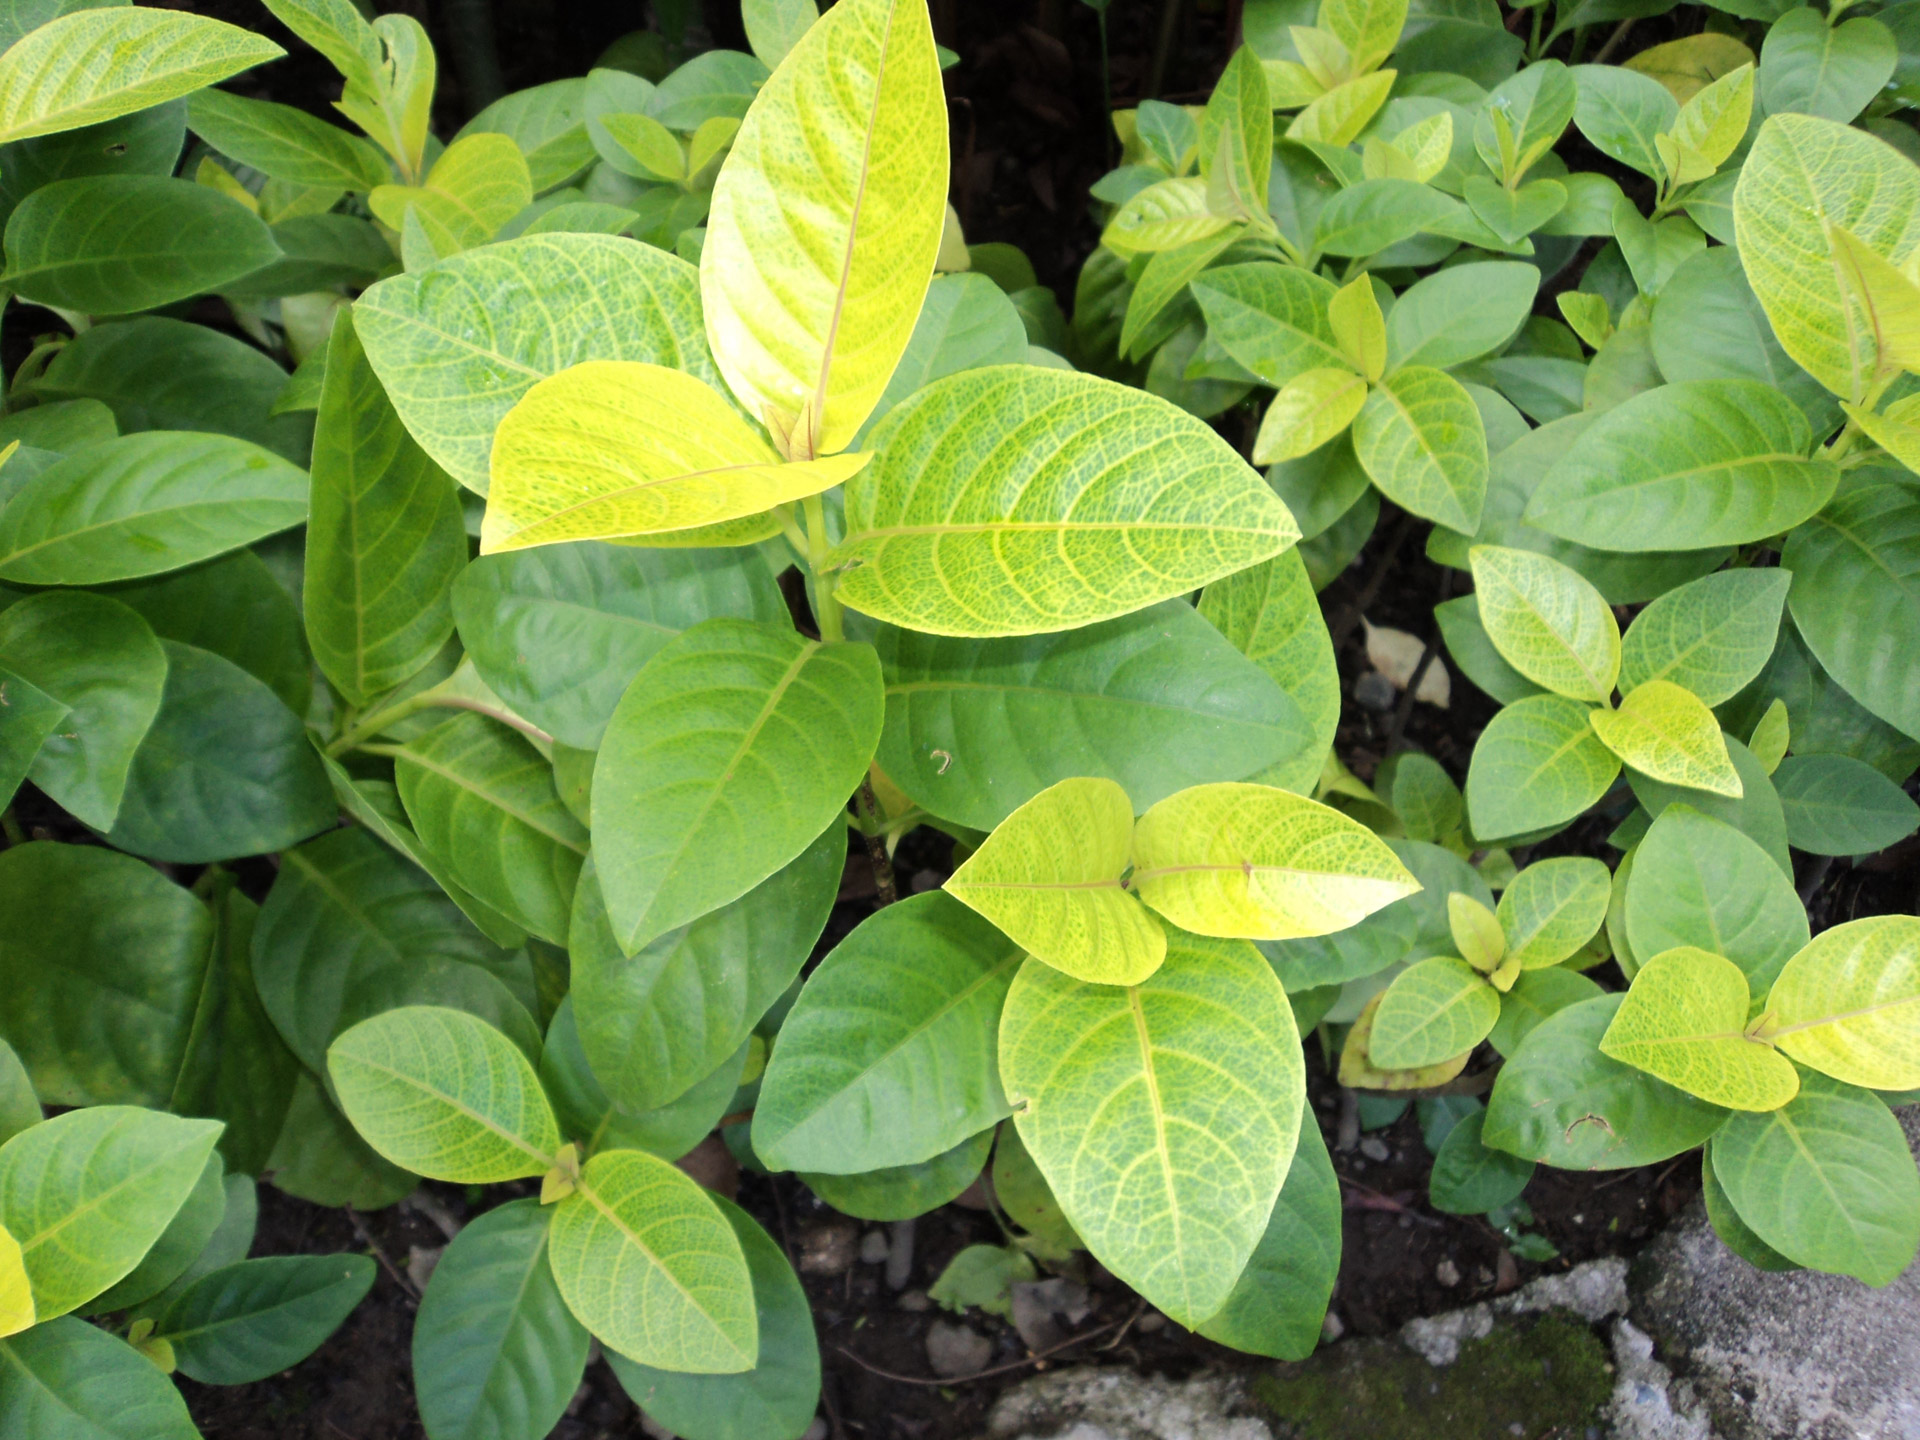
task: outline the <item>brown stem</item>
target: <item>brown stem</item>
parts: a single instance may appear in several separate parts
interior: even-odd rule
[[[856,803],[876,885],[878,905],[884,907],[898,900],[896,880],[883,835],[879,833],[881,822],[880,808],[870,778],[866,776],[856,794]]]

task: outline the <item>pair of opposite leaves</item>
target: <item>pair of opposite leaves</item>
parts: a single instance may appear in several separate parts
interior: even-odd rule
[[[1675,947],[1643,964],[1600,1043],[1600,1051],[1714,1104],[1747,1111],[1772,1111],[1791,1101],[1801,1088],[1794,1061],[1846,1083],[1885,1091],[1920,1087],[1920,918],[1895,915],[1848,922],[1819,934],[1785,963],[1761,1006],[1754,1006],[1747,974],[1733,961],[1694,946]]]
[[[1219,938],[1288,939],[1338,932],[1421,887],[1385,844],[1363,826],[1330,807],[1277,788],[1240,782],[1197,785],[1161,800],[1137,820],[1125,789],[1108,778],[1070,778],[1045,789],[1008,816],[946,883],[950,894],[985,917],[1032,956],[1077,979],[1096,984],[1137,985],[1157,970],[1167,954],[1166,932],[1149,908],[1186,931]]]

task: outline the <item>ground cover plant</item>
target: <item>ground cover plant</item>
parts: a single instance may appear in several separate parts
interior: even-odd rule
[[[19,5],[0,13],[0,185],[10,322],[29,323],[0,419],[0,1123],[0,1430],[30,1436],[197,1433],[166,1372],[236,1384],[286,1369],[322,1343],[373,1282],[367,1256],[250,1257],[256,1176],[315,1204],[379,1210],[431,1180],[465,1187],[474,1210],[426,1282],[411,1336],[415,1395],[429,1437],[547,1435],[575,1396],[595,1342],[636,1404],[688,1440],[802,1435],[821,1401],[815,1322],[783,1241],[675,1162],[714,1144],[863,1221],[905,1221],[984,1188],[1003,1243],[964,1249],[931,1289],[937,1304],[1005,1311],[1011,1287],[1098,1264],[1179,1325],[1240,1352],[1297,1359],[1316,1346],[1341,1259],[1342,1184],[1306,1098],[1310,1070],[1328,1070],[1374,1121],[1417,1105],[1436,1211],[1486,1217],[1524,1258],[1551,1260],[1522,1199],[1536,1168],[1626,1170],[1696,1152],[1713,1226],[1750,1263],[1892,1281],[1920,1248],[1920,1174],[1891,1110],[1920,1094],[1920,915],[1809,913],[1827,875],[1920,829],[1920,148],[1909,123],[1920,4],[1814,10],[1732,0],[1634,54],[1624,44],[1658,4],[1452,5],[1256,0],[1205,103],[1142,102],[1111,113],[1116,165],[1091,188],[1101,234],[1065,311],[1017,245],[969,242],[952,206],[943,53],[922,0],[748,0],[745,50],[674,56],[648,31],[589,73],[506,95],[438,137],[435,50],[417,21],[335,0],[269,0],[271,14],[338,72],[338,123],[234,89],[280,47],[225,22],[159,9]],[[1319,598],[1369,544],[1383,511],[1447,576],[1384,759],[1339,753],[1343,686]],[[1421,677],[1442,654],[1496,704],[1462,775],[1401,742]],[[851,856],[879,903],[816,959]],[[932,842],[946,883],[909,894],[891,859]]]

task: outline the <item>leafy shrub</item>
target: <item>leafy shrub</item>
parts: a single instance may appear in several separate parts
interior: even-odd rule
[[[19,1133],[0,1153],[4,1417],[95,1367],[183,1434],[178,1397],[74,1309],[120,1310],[146,1356],[208,1380],[245,1380],[304,1355],[366,1290],[368,1267],[334,1258],[250,1261],[218,1205],[262,1172],[300,1198],[375,1209],[427,1178],[521,1190],[461,1231],[432,1277],[415,1328],[416,1390],[429,1436],[546,1434],[598,1341],[648,1412],[692,1439],[801,1434],[814,1416],[820,1369],[804,1292],[766,1231],[673,1164],[717,1129],[745,1167],[789,1171],[847,1215],[910,1219],[989,1177],[1011,1245],[967,1251],[936,1298],[999,1307],[1008,1284],[1086,1251],[1177,1321],[1238,1349],[1295,1358],[1314,1347],[1339,1260],[1340,1186],[1305,1101],[1308,1034],[1354,1090],[1419,1103],[1438,1209],[1486,1215],[1535,1259],[1520,1197],[1534,1166],[1637,1167],[1701,1148],[1709,1216],[1746,1259],[1891,1280],[1920,1245],[1920,1176],[1889,1108],[1920,1086],[1920,918],[1873,915],[1812,934],[1792,860],[1880,851],[1920,825],[1905,783],[1920,758],[1920,277],[1905,13],[1731,19],[1611,65],[1584,62],[1605,6],[1537,7],[1525,41],[1485,9],[1249,0],[1246,35],[1206,105],[1117,112],[1123,162],[1093,189],[1105,222],[1067,320],[1014,246],[967,244],[949,208],[941,58],[918,0],[750,3],[752,55],[716,50],[651,78],[617,67],[506,96],[444,145],[428,131],[436,61],[417,23],[332,0],[269,0],[272,11],[341,72],[343,127],[212,86],[275,53],[243,30],[162,10],[83,9],[20,35],[0,60],[7,287],[65,320],[15,370],[0,427],[0,791],[31,782],[102,846],[10,836],[0,862],[1,1075]],[[1385,503],[1430,523],[1428,555],[1474,587],[1435,610],[1448,655],[1500,708],[1459,786],[1431,756],[1394,754],[1363,784],[1332,754],[1340,684],[1316,596],[1365,545]],[[152,1171],[108,1247],[39,1249],[108,1175]],[[884,902],[808,972],[852,846],[867,854]],[[888,856],[919,827],[953,839],[946,887],[894,900]],[[171,311],[214,295],[247,341]],[[233,862],[278,854],[257,913]]]

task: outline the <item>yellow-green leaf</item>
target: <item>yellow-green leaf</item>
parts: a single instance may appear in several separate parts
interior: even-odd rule
[[[1279,553],[1298,537],[1298,527],[1266,482],[1205,423],[1156,396],[1089,375],[1031,366],[1003,365],[964,371],[926,387],[889,413],[871,436],[876,459],[846,487],[845,539],[829,556],[841,602],[878,619],[933,634],[993,636],[1054,632],[1121,615],[1188,591]]]
[[[1178,1322],[1195,1326],[1222,1307],[1263,1232],[1291,1159],[1304,1107],[1304,1065],[1291,1008],[1272,969],[1251,945],[1169,932],[1167,961],[1140,986],[1085,985],[1043,963],[1027,962],[1009,990],[1000,1028],[1000,1070],[1019,1134],[1073,1228],[1104,1265]]]
[[[1266,413],[1254,443],[1253,459],[1256,464],[1273,464],[1306,455],[1344,432],[1359,412],[1367,397],[1367,382],[1350,371],[1322,367],[1295,377],[1278,393]]]
[[[286,53],[266,38],[222,22],[174,10],[114,6],[78,10],[33,29],[0,56],[0,144],[105,122],[180,97]]]
[[[1371,274],[1364,273],[1334,293],[1328,304],[1328,320],[1345,357],[1370,381],[1378,381],[1386,366],[1387,344],[1385,322],[1374,290]]]
[[[1109,779],[1071,778],[1047,788],[1010,814],[946,883],[947,892],[989,920],[1031,955],[1085,982],[1118,985],[1135,985],[1159,968],[1167,949],[1161,925],[1121,883],[1132,854],[1133,806],[1121,786]]]
[[[1529,680],[1565,697],[1603,704],[1612,694],[1622,660],[1619,627],[1600,592],[1583,576],[1560,561],[1534,551],[1492,546],[1473,546],[1469,552],[1480,619],[1498,654]]]
[[[1457,957],[1443,956],[1422,960],[1401,973],[1384,992],[1373,1015],[1367,1046],[1368,1063],[1386,1070],[1417,1070],[1446,1063],[1455,1057],[1469,1054],[1492,1030],[1501,1013],[1500,993],[1472,965]]]
[[[1742,783],[1728,753],[1720,727],[1711,710],[1690,691],[1669,681],[1650,679],[1625,696],[1618,710],[1595,709],[1588,718],[1596,734],[1623,762],[1652,779],[1735,798],[1743,796]]]
[[[1381,70],[1347,82],[1318,97],[1295,117],[1287,129],[1286,138],[1298,142],[1318,142],[1337,147],[1344,147],[1352,143],[1385,103],[1397,74],[1395,70]]]
[[[1747,743],[1750,751],[1765,771],[1770,775],[1775,772],[1788,750],[1791,738],[1789,713],[1783,699],[1775,697],[1757,722]]]
[[[1897,1090],[1920,1088],[1920,918],[1891,915],[1847,922],[1821,933],[1786,963],[1770,991],[1771,1037],[1781,1050],[1806,1065],[1845,1082],[1876,1089]]]
[[[1860,344],[1860,360],[1877,376],[1886,376],[1895,371],[1920,369],[1920,287],[1902,271],[1846,229],[1829,224],[1827,234],[1842,292],[1850,301],[1855,312],[1865,317],[1868,329]]]
[[[1142,900],[1181,927],[1200,934],[1261,939],[1291,939],[1340,931],[1421,887],[1389,848],[1367,828],[1328,806],[1279,789],[1247,783],[1221,783],[1193,787],[1162,800],[1141,816],[1135,827],[1132,887]]]
[[[1861,406],[1844,403],[1842,408],[1870,439],[1910,471],[1920,473],[1920,396],[1908,396],[1877,414]]]
[[[1502,893],[1496,912],[1505,936],[1508,957],[1519,959],[1522,969],[1531,970],[1554,966],[1573,956],[1601,929],[1611,896],[1611,878],[1603,861],[1585,857],[1559,857],[1538,862],[1519,872]]]
[[[651,179],[671,183],[686,180],[690,157],[677,137],[657,120],[647,115],[634,113],[600,115],[597,122]]]
[[[1474,897],[1456,890],[1447,895],[1447,911],[1449,930],[1459,955],[1476,970],[1484,974],[1495,971],[1506,956],[1507,946],[1504,930],[1494,911]]]
[[[1624,68],[1635,70],[1659,81],[1683,105],[1708,84],[1744,66],[1751,66],[1755,59],[1751,49],[1734,37],[1711,31],[1658,45],[1640,52],[1624,62]]]
[[[1102,245],[1123,256],[1169,250],[1214,235],[1234,222],[1233,217],[1217,215],[1209,207],[1206,179],[1192,176],[1158,181],[1129,198],[1112,217],[1102,235]]]
[[[494,436],[481,550],[488,553],[572,540],[651,535],[739,519],[826,490],[859,470],[869,458],[864,454],[785,464],[721,396],[695,377],[662,366],[632,361],[588,361],[537,382],[505,416]]]
[[[1813,116],[1788,113],[1768,117],[1742,167],[1734,195],[1735,236],[1747,278],[1784,350],[1830,390],[1845,400],[1863,400],[1875,358],[1866,319],[1843,290],[1825,235],[1828,224],[1847,230],[1898,267],[1920,246],[1920,168],[1890,145],[1858,129]]]
[[[0,1338],[23,1331],[36,1322],[35,1305],[19,1242],[4,1225],[0,1225]]]
[[[369,193],[368,202],[377,218],[395,230],[403,230],[410,211],[440,259],[485,243],[532,201],[532,187],[527,162],[516,144],[504,134],[478,133],[457,140],[440,155],[420,186],[382,185]]]
[[[1338,1071],[1339,1083],[1350,1088],[1380,1091],[1392,1091],[1426,1089],[1444,1084],[1459,1075],[1472,1055],[1470,1048],[1437,1063],[1416,1069],[1394,1070],[1375,1064],[1370,1055],[1373,1026],[1385,992],[1370,999],[1351,1027],[1342,1050]]]
[[[1430,181],[1446,167],[1451,155],[1454,130],[1453,116],[1449,110],[1416,122],[1397,134],[1392,142],[1396,149],[1410,157],[1413,169],[1413,178],[1424,183]]]
[[[1679,147],[1698,156],[1703,169],[1698,173],[1678,177],[1683,183],[1711,175],[1726,161],[1746,135],[1751,115],[1755,72],[1750,62],[1712,82],[1684,101],[1671,133]]]
[[[383,1012],[348,1029],[327,1050],[328,1071],[345,1114],[372,1148],[397,1165],[428,1177],[459,1183],[489,1183],[540,1175],[552,1166],[561,1141],[553,1112],[528,1057],[502,1033],[467,1011],[431,1006],[405,1006]]]
[[[734,1229],[698,1184],[669,1162],[639,1151],[613,1149],[590,1158],[574,1191],[556,1204],[549,1239],[549,1264],[567,1308],[606,1346],[624,1356],[659,1369],[700,1374],[735,1374],[753,1369],[759,1354],[759,1327],[748,1265]]]
[[[717,178],[700,263],[707,335],[721,371],[737,396],[796,460],[831,454],[847,447],[882,395],[912,333],[932,273],[945,220],[948,167],[946,106],[927,8],[920,0],[841,0],[801,36],[753,102]]]
[[[1362,74],[1372,70],[1390,55],[1399,41],[1408,13],[1408,0],[1322,0],[1317,17],[1318,25],[1338,38],[1351,55],[1353,71]]]
[[[1402,507],[1446,527],[1470,534],[1478,530],[1489,477],[1488,445],[1481,413],[1467,390],[1452,376],[1429,365],[1404,365],[1372,388],[1353,426],[1354,453],[1376,487]]]
[[[1657,954],[1641,966],[1598,1046],[1603,1054],[1653,1075],[1697,1097],[1735,1110],[1772,1111],[1791,1100],[1800,1087],[1793,1063],[1767,1043],[1745,1035],[1750,996],[1746,975],[1730,960],[1690,945]]]

